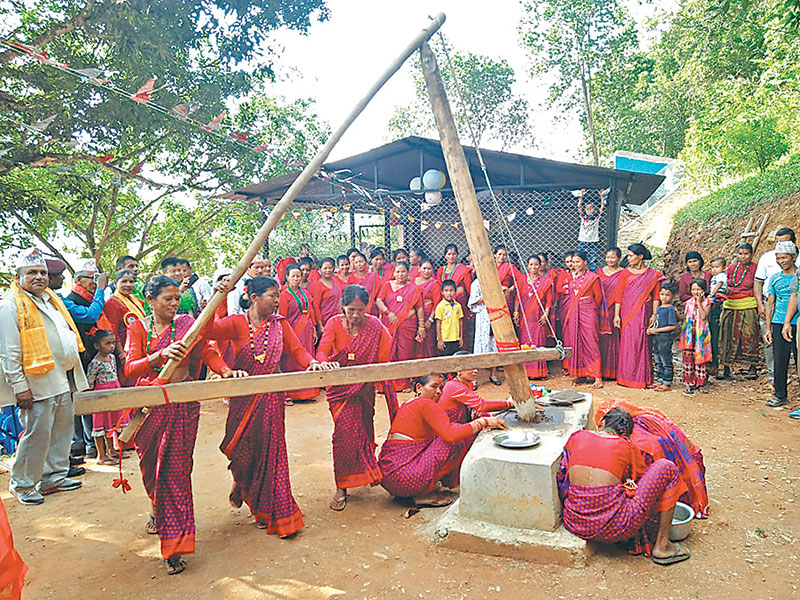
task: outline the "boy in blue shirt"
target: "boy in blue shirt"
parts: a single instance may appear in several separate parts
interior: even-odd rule
[[[677,314],[673,302],[677,290],[674,284],[668,283],[661,287],[660,296],[660,304],[656,314],[656,319],[653,325],[647,329],[646,333],[653,336],[653,351],[656,368],[656,384],[653,389],[657,391],[670,391],[674,375],[672,351],[674,339],[674,333],[678,325]]]

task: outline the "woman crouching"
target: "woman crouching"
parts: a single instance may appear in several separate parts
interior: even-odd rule
[[[442,392],[443,381],[440,375],[426,375],[413,380],[412,386],[417,396],[402,405],[392,423],[388,437],[380,452],[379,463],[383,476],[381,484],[393,497],[412,498],[416,506],[446,506],[453,501],[453,497],[433,493],[439,480],[447,488],[458,487],[460,467],[474,434],[488,427],[505,429],[505,423],[497,417],[482,417],[467,423],[452,423],[445,411],[437,402]]]
[[[675,464],[665,459],[658,459],[645,469],[640,453],[633,448],[629,438],[633,429],[633,419],[629,413],[620,409],[613,409],[602,419],[600,432],[581,430],[572,435],[565,446],[560,469],[557,478],[563,503],[563,520],[566,530],[583,539],[607,543],[632,541],[630,552],[652,557],[653,562],[664,565],[680,562],[690,557],[689,549],[680,544],[670,542],[669,537],[673,514],[681,489],[677,486],[679,471]]]

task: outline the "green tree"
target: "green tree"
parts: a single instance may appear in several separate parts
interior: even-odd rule
[[[514,71],[506,60],[465,52],[451,52],[449,62],[441,45],[434,44],[444,84],[453,105],[457,127],[463,138],[472,142],[468,132],[470,125],[475,136],[475,143],[479,145],[487,139],[496,140],[503,147],[511,145],[533,145],[528,117],[529,107],[524,99],[514,94],[512,89],[516,79]],[[411,106],[397,107],[388,124],[389,133],[393,140],[410,135],[438,136],[430,106],[421,68],[418,64],[413,73],[417,99]]]
[[[66,249],[103,260],[126,248],[138,248],[138,257],[154,262],[168,252],[184,251],[197,256],[209,249],[204,239],[220,220],[253,217],[233,206],[211,198],[223,190],[294,170],[328,135],[307,101],[286,104],[268,93],[277,55],[269,45],[271,33],[282,27],[306,31],[312,20],[328,18],[323,0],[258,0],[247,3],[187,0],[82,1],[40,0],[0,5],[1,22],[18,25],[10,37],[76,69],[89,69],[81,79],[8,49],[0,52],[0,178],[2,220],[0,226],[4,239],[54,244],[56,238],[79,247]],[[237,107],[221,124],[226,132],[241,132],[250,144],[268,147],[258,153],[141,105],[90,82],[108,78],[120,88],[134,92],[151,76],[157,76],[154,100],[164,106],[186,105],[194,118],[206,123],[226,109]],[[40,134],[20,125],[42,123]]]
[[[599,165],[600,151],[595,124],[594,107],[596,90],[593,84],[595,75],[610,62],[625,56],[635,47],[636,35],[634,23],[618,0],[543,0],[539,2],[525,2],[523,6],[525,14],[520,29],[523,44],[531,51],[533,76],[553,75],[555,79],[549,88],[548,104],[569,109],[580,106],[594,165]]]

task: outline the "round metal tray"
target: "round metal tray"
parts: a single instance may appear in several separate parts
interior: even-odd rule
[[[493,436],[494,443],[502,447],[517,449],[534,447],[540,443],[540,437],[535,433],[530,431],[516,430],[508,430]]]

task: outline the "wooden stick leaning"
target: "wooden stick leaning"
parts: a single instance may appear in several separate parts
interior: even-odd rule
[[[167,391],[170,403],[181,403],[262,393],[290,391],[295,389],[318,388],[334,385],[346,385],[358,382],[382,381],[476,368],[487,368],[536,361],[561,359],[561,354],[557,349],[543,348],[531,350],[487,354],[451,356],[349,367],[331,371],[308,371],[256,376],[238,379],[224,379],[168,384],[162,387]],[[162,388],[157,386],[138,386],[140,387],[82,392],[74,394],[74,413],[81,414],[162,405],[166,404]]]
[[[445,13],[440,13],[415,37],[372,86],[351,112],[295,180],[276,205],[239,262],[228,277],[231,287],[243,276],[255,257],[260,252],[270,233],[280,221],[304,187],[319,170],[335,146],[344,134],[376,94],[415,52],[418,48],[435,34],[445,21]],[[182,339],[188,348],[193,345],[206,325],[212,320],[216,310],[225,299],[227,295],[214,292],[206,306]],[[143,417],[137,413],[119,437],[124,442],[129,441],[141,424]],[[160,374],[160,378],[167,381],[171,379],[179,363],[171,360],[166,362]]]
[[[472,179],[451,111],[436,59],[428,44],[424,43],[420,48],[423,73],[452,187],[463,224],[463,228],[480,284],[485,305],[489,311],[492,330],[498,343],[519,344],[500,282],[497,268],[485,228]],[[532,397],[523,364],[509,364],[505,372],[513,400],[517,403],[524,403]]]

